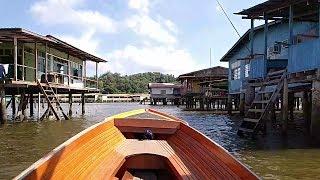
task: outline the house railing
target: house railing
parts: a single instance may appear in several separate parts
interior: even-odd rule
[[[97,89],[99,88],[98,85],[99,87],[98,82],[97,80],[94,80],[90,78],[84,78],[85,86],[85,88],[93,89]]]

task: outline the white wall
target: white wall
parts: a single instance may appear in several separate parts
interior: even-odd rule
[[[162,94],[161,93],[161,90],[166,90],[166,94],[173,94],[173,88],[151,88],[151,94],[158,95]]]

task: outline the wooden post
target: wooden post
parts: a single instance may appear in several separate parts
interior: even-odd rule
[[[200,109],[203,110],[204,110],[204,100],[205,102],[204,98],[200,98]]]
[[[86,114],[85,113],[85,95],[83,92],[81,95],[82,109],[82,115]]]
[[[33,94],[29,94],[29,98],[30,108],[30,117],[33,117],[34,115],[34,105]]]
[[[48,46],[46,42],[45,45],[45,80],[47,80],[48,68],[48,51],[47,53],[48,49]]]
[[[320,38],[320,4],[318,4],[318,29],[319,27],[318,35]]]
[[[294,108],[295,104],[294,101],[295,103],[294,99],[295,101],[295,96],[294,92],[290,92],[288,95],[288,103],[289,113],[290,111],[289,116],[291,118],[289,118],[292,122],[294,119]]]
[[[18,78],[17,74],[18,70],[17,71],[18,67],[17,65],[18,61],[17,63],[18,59],[18,46],[17,37],[14,37],[14,49],[13,53],[14,61],[14,78],[13,76],[14,81],[17,81],[17,76]]]
[[[71,82],[71,61],[68,59],[70,59],[69,54],[68,52],[67,56],[68,62],[68,73],[67,71],[68,75],[68,86],[70,86]],[[83,75],[82,77],[82,82],[83,80]]]
[[[264,75],[268,74],[267,73],[267,62],[268,56],[267,58],[268,52],[268,18],[266,14],[264,12],[264,18],[265,22],[264,27]]]
[[[303,94],[302,105],[303,111],[303,115],[305,123],[305,127],[308,133],[309,131],[310,133],[310,126],[311,120],[310,122],[311,118],[310,116],[311,114],[311,103],[310,92],[306,91],[304,91]]]
[[[228,94],[227,106],[228,110],[228,114],[231,115],[232,115],[232,95]]]
[[[243,116],[244,116],[245,112],[244,113],[245,109],[245,99],[244,95],[245,97],[244,93],[241,93],[240,96],[240,100],[239,105],[240,115]]]
[[[250,36],[250,47],[251,45],[250,52],[252,57],[254,53],[254,19],[251,19],[251,23]]]
[[[12,115],[13,119],[15,119],[16,113],[16,100],[15,95],[12,95],[11,101]]]
[[[83,77],[84,89],[87,85],[86,84],[86,61],[83,61],[83,73],[82,71],[83,75]]]
[[[311,121],[311,125],[310,129],[311,131],[311,135],[317,139],[320,139],[320,80],[314,80],[312,84],[312,106]]]
[[[96,89],[100,88],[99,87],[98,78],[98,62],[96,62]]]
[[[26,103],[27,99],[25,94],[25,90],[23,90],[21,96],[21,101],[20,99],[21,103],[20,101],[21,105],[21,112],[23,116],[22,115],[22,119],[25,119],[25,116],[26,112],[25,114],[26,107]]]
[[[24,50],[25,52],[24,47],[25,49],[24,44],[23,42],[22,44],[22,81],[26,80],[25,79],[25,66],[24,68],[25,62],[25,55]]]
[[[289,64],[292,60],[292,52],[291,48],[292,50],[293,38],[293,7],[291,4],[289,7],[289,35],[288,40],[289,38],[288,45],[288,62]]]
[[[283,96],[282,101],[283,99],[282,106],[283,104],[282,109],[282,122],[283,120],[282,127],[282,131],[283,135],[286,135],[287,134],[288,120],[288,83],[287,78],[285,78],[283,84],[284,82],[283,89]]]
[[[41,101],[41,95],[39,91],[38,96],[38,102],[37,106],[38,104],[37,110],[38,108],[38,117],[40,120],[41,108],[41,103],[40,105]]]
[[[34,45],[34,49],[35,63],[35,81],[36,81],[38,77],[37,78],[38,70],[38,55],[37,46],[37,42],[35,42]]]
[[[1,104],[0,109],[0,123],[2,124],[6,123],[7,119],[6,104],[5,93],[5,89],[2,83],[0,86],[0,100]]]
[[[72,99],[72,94],[73,93],[69,92],[69,99],[68,97],[69,105],[69,117],[72,117],[72,102],[73,104]]]
[[[276,114],[275,103],[271,103],[270,114],[271,124],[274,125],[276,124]]]
[[[249,109],[252,103],[255,98],[255,87],[251,86],[247,86],[245,96],[245,111],[246,113]]]

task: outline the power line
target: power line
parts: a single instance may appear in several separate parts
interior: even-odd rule
[[[239,37],[240,39],[241,37],[241,36],[239,32],[232,21],[231,20],[227,13],[226,12],[222,5],[219,1],[220,0],[216,0],[216,1],[226,17],[231,25],[232,25],[233,28]],[[248,51],[251,52],[247,46],[245,46]]]

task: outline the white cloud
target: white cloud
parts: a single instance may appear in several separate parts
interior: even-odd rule
[[[95,32],[93,30],[89,30],[89,31],[83,33],[80,37],[76,37],[68,35],[58,35],[57,37],[62,40],[82,50],[92,54],[95,55],[97,55],[98,48],[100,43],[101,42],[93,37]]]
[[[78,7],[83,4],[83,0],[45,0],[34,3],[31,7],[30,10],[35,19],[39,21],[43,24],[51,26],[58,25],[65,25],[71,27],[75,26],[78,28],[92,29],[96,31],[107,33],[111,33],[116,31],[116,26],[114,21],[109,17],[104,15],[97,11],[79,9]]]
[[[127,26],[137,34],[141,36],[144,36],[161,43],[172,44],[176,43],[177,42],[176,37],[169,32],[167,27],[161,24],[160,22],[156,21],[149,16],[147,15],[134,15],[129,18],[126,21]]]
[[[129,0],[128,5],[129,8],[134,9],[141,13],[148,13],[149,11],[149,0]]]
[[[174,47],[160,46],[148,46],[138,47],[131,45],[127,45],[124,49],[120,50],[116,50],[107,55],[111,61],[110,64],[107,64],[107,69],[112,71],[113,69],[117,69],[117,71],[126,74],[138,73],[141,72],[154,71],[172,74],[177,75],[190,71],[195,70],[196,66],[195,62],[190,54],[186,50],[173,48]]]
[[[198,69],[194,60],[189,52],[185,49],[177,48],[178,44],[178,40],[176,36],[178,33],[178,28],[172,20],[161,17],[160,15],[156,15],[157,18],[153,18],[151,14],[150,3],[148,0],[128,0],[128,7],[135,10],[135,13],[121,20],[116,24],[111,18],[96,11],[85,9],[83,5],[85,0],[43,0],[33,4],[30,9],[34,17],[42,24],[50,26],[59,25],[69,26],[73,28],[75,25],[81,34],[79,38],[73,34],[68,34],[58,35],[57,37],[85,51],[97,56],[108,60],[109,63],[99,63],[99,74],[104,73],[108,71],[117,72],[124,74],[128,74],[153,71],[177,75]],[[101,46],[102,36],[97,32],[110,33],[116,32],[117,27],[121,33],[122,28],[128,29],[134,31],[136,42],[142,46],[126,45],[122,48],[108,50]],[[95,63],[87,63],[87,75],[94,75],[95,67]],[[115,26],[121,24],[125,26]]]
[[[170,20],[166,19],[164,22],[164,23],[169,30],[174,33],[178,33],[178,29],[176,25]]]
[[[179,31],[178,30],[176,26],[171,20],[163,18],[159,15],[156,21],[149,13],[150,8],[150,4],[149,0],[129,0],[128,2],[128,6],[129,8],[137,10],[138,13],[131,16],[125,20],[126,26],[134,32],[139,35],[143,37],[146,37],[156,41],[160,43],[169,44],[174,44],[178,41],[177,40],[174,34],[175,34]]]

